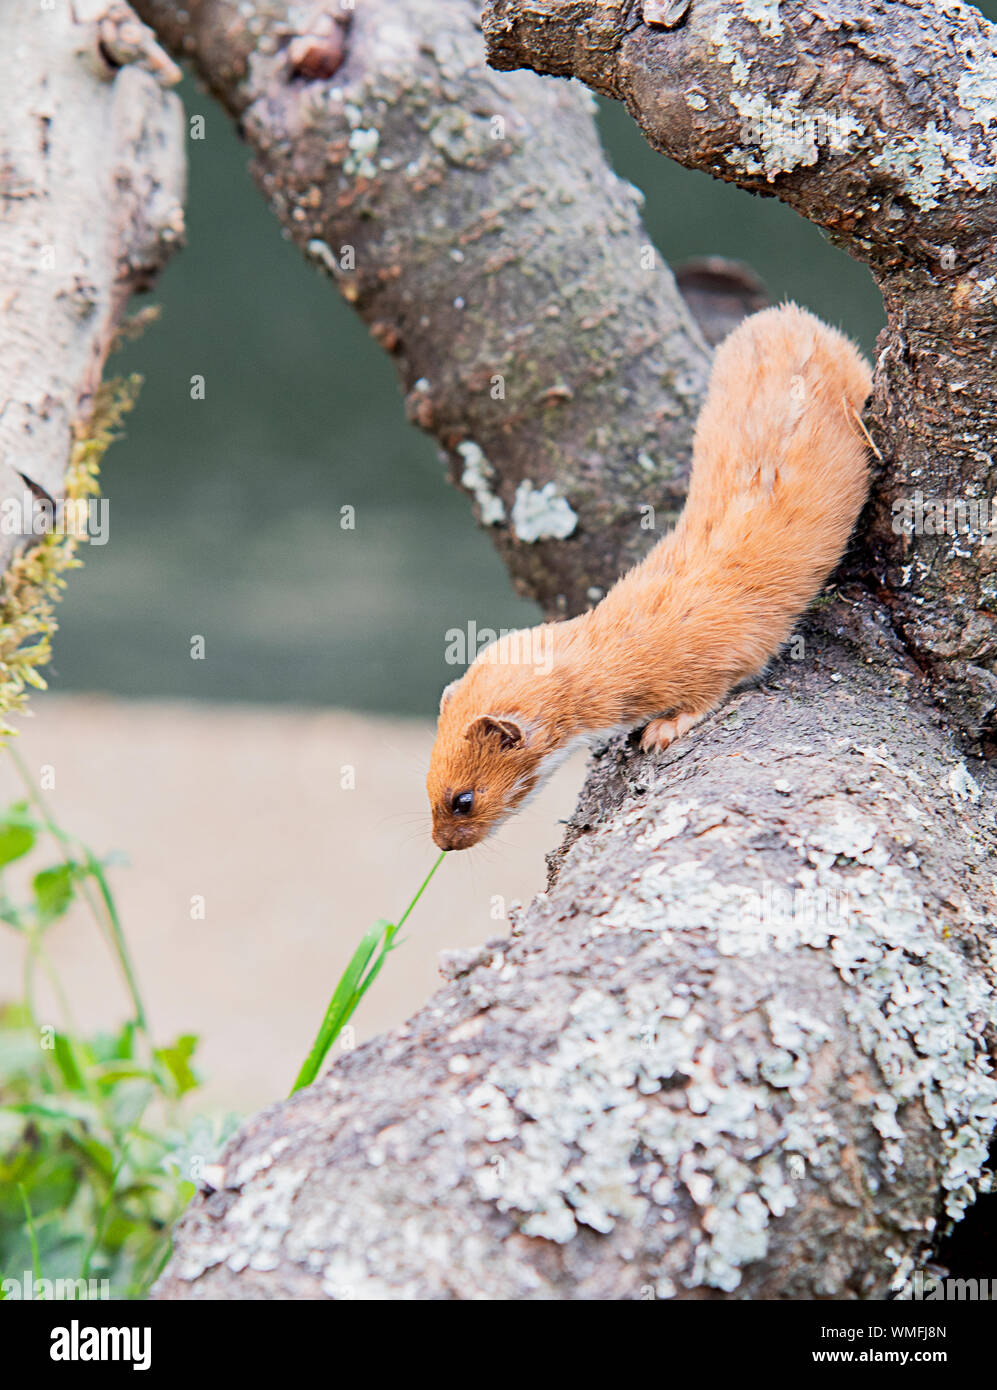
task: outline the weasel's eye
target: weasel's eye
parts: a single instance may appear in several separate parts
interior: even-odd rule
[[[467,791],[456,794],[453,798],[451,804],[451,809],[454,814],[459,815],[469,815],[473,809],[474,795],[473,791]]]

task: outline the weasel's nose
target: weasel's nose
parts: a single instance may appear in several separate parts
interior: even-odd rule
[[[441,850],[452,851],[467,848],[474,842],[472,834],[467,827],[434,827],[432,834],[433,841]]]

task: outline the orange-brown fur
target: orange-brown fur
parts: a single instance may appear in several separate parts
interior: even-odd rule
[[[642,743],[649,750],[662,748],[715,707],[738,682],[759,672],[777,651],[838,561],[867,495],[867,455],[857,421],[872,380],[867,362],[847,339],[795,305],[782,305],[747,318],[722,344],[715,355],[709,391],[696,427],[689,495],[677,526],[588,613],[568,621],[544,625],[529,634],[543,661],[525,660],[518,633],[493,644],[444,695],[427,783],[436,844],[452,850],[475,844],[523,802],[550,769],[552,758],[580,738],[623,727],[646,726]],[[473,811],[459,816],[452,809],[453,797],[473,790]]]

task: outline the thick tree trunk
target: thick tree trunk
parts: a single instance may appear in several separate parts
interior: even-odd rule
[[[995,1093],[985,1035],[994,1018],[986,931],[994,898],[978,822],[980,793],[952,741],[905,685],[901,656],[888,680],[861,655],[873,634],[890,650],[891,636],[864,612],[860,632],[811,637],[805,661],[783,663],[767,685],[739,696],[698,734],[656,759],[615,745],[598,758],[550,888],[514,925],[514,935],[449,968],[455,978],[400,1030],[339,1059],[321,1082],[250,1121],[227,1153],[214,1195],[201,1195],[177,1230],[176,1253],[158,1289],[159,1297],[620,1298],[648,1296],[883,1297],[930,1243],[938,1224],[971,1202],[993,1124]]]
[[[0,196],[4,212],[0,249],[0,359],[4,363],[0,396],[0,502],[20,503],[27,489],[59,500],[75,437],[86,430],[106,357],[131,292],[149,284],[183,234],[184,146],[181,104],[165,87],[179,81],[179,69],[156,45],[152,34],[122,3],[60,2],[50,6],[36,4],[9,6],[0,51],[0,89],[4,94],[5,117],[0,138]],[[0,569],[26,544],[25,539],[6,526],[0,533]]]
[[[552,617],[582,611],[655,537],[639,525],[642,505],[653,503],[660,529],[673,521],[684,495],[692,428],[708,370],[708,354],[667,268],[640,223],[636,191],[614,176],[602,156],[587,94],[525,74],[501,75],[487,70],[475,5],[465,0],[364,0],[326,35],[301,36],[291,22],[292,7],[205,0],[186,6],[187,23],[173,4],[140,0],[136,8],[177,52],[189,53],[208,83],[236,115],[253,151],[253,174],[289,234],[334,280],[396,361],[411,419],[433,434],[503,556],[519,591],[537,599]],[[310,81],[300,65],[325,60],[334,76]]]
[[[986,542],[978,526],[967,534],[904,533],[895,524],[918,493],[942,504],[997,499],[992,443],[995,434],[994,363],[997,323],[997,30],[968,4],[847,0],[817,5],[790,0],[732,7],[724,0],[694,0],[667,29],[652,19],[662,8],[627,0],[489,0],[484,18],[490,60],[495,66],[571,76],[625,102],[653,146],[677,161],[748,188],[777,195],[870,267],[883,293],[889,324],[880,344],[870,423],[884,461],[866,530],[868,572],[916,660],[930,669],[953,718],[989,748],[997,739],[997,525]]]
[[[501,941],[447,968],[451,982],[402,1029],[338,1060],[324,1080],[247,1124],[181,1225],[159,1297],[883,1297],[975,1196],[997,1114],[994,984],[992,771],[959,749],[985,723],[988,670],[975,659],[990,630],[979,560],[894,535],[894,487],[969,484],[968,453],[939,469],[938,405],[965,375],[963,435],[985,424],[981,307],[953,326],[956,285],[913,253],[915,234],[957,244],[972,305],[989,215],[968,164],[972,132],[924,168],[902,136],[895,84],[917,91],[891,47],[907,42],[908,7],[826,7],[755,5],[726,20],[712,0],[695,0],[676,31],[648,29],[633,3],[495,3],[486,23],[494,61],[570,73],[626,99],[667,153],[780,193],[824,225],[855,229],[888,289],[890,318],[872,412],[885,467],[872,512],[872,546],[857,546],[848,591],[821,603],[786,660],[661,758],[616,741],[598,756],[548,887]],[[184,28],[169,5],[141,0],[140,9],[174,47],[189,51],[248,133],[260,180],[286,225],[330,269],[400,363],[413,417],[436,432],[497,532],[512,573],[552,611],[576,609],[638,550],[637,499],[674,506],[681,475],[649,439],[683,459],[705,354],[663,272],[646,281],[633,263],[643,237],[570,89],[527,76],[499,80],[482,72],[471,7],[456,0],[391,7],[368,0],[344,32],[295,33],[283,6],[200,0]],[[794,83],[807,110],[836,93],[853,120],[874,109],[885,130],[841,167],[808,150],[793,159],[775,139],[726,164],[718,153],[744,141],[730,95],[746,68],[774,110]],[[934,7],[921,5],[926,85],[948,83],[975,103],[982,78],[966,52],[955,66]],[[514,497],[547,483],[580,520],[568,537],[523,538]],[[501,412],[483,385],[496,372],[509,382]],[[940,690],[963,727],[950,730],[932,700]],[[929,345],[938,353],[937,377],[920,382]],[[488,144],[494,114],[505,117],[505,143]],[[356,246],[356,269],[341,270],[343,244]]]

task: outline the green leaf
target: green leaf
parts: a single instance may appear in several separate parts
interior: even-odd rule
[[[73,1091],[85,1091],[85,1084],[84,1079],[78,1067],[74,1049],[71,1042],[66,1035],[56,1032],[53,1039],[54,1043],[53,1053],[55,1060],[66,1086]]]
[[[30,826],[20,823],[17,817],[8,812],[0,821],[0,868],[22,857],[31,850],[35,842],[35,832]]]
[[[159,1077],[149,1069],[136,1062],[122,1061],[114,1061],[101,1065],[95,1069],[94,1078],[102,1093],[108,1092],[124,1081],[141,1080],[159,1087]]]
[[[84,1123],[88,1116],[88,1112],[85,1107],[75,1111],[49,1106],[34,1102],[21,1102],[4,1107],[9,1113],[26,1115],[38,1118],[56,1120],[76,1124]]]
[[[89,1160],[92,1166],[91,1181],[110,1183],[113,1177],[115,1167],[112,1153],[108,1145],[95,1138],[84,1130],[78,1131],[66,1130],[66,1138],[70,1144]]]
[[[197,1036],[188,1034],[178,1037],[172,1046],[155,1050],[155,1056],[167,1070],[173,1081],[178,1097],[196,1088],[200,1083],[200,1079],[189,1063],[195,1052],[198,1042]]]
[[[46,869],[36,874],[33,880],[33,888],[39,920],[42,924],[47,925],[61,918],[65,913],[73,899],[74,893],[73,884],[76,866],[71,864],[61,864],[54,867]]]
[[[312,1047],[296,1079],[292,1093],[314,1080],[330,1047],[349,1018],[358,1001],[358,985],[377,948],[387,934],[396,928],[384,919],[380,919],[365,935],[338,983]]]
[[[136,1025],[133,1020],[129,1020],[123,1026],[116,1042],[115,1057],[125,1060],[135,1059],[135,1050],[134,1046],[136,1030]]]

